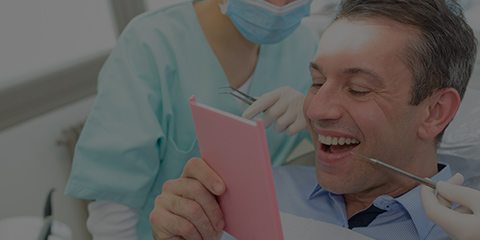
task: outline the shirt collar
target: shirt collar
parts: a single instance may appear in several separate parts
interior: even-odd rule
[[[376,202],[383,199],[388,200],[386,197],[401,204],[409,214],[412,220],[419,235],[420,239],[425,239],[425,238],[431,230],[434,225],[434,223],[427,217],[422,205],[420,197],[420,186],[418,186],[408,192],[397,198],[393,198],[385,195],[380,196],[373,202]],[[309,200],[320,197],[327,194],[331,197],[339,195],[330,192],[324,189],[317,183],[311,192],[308,198]],[[444,164],[442,163],[445,167],[435,175],[431,179],[436,182],[440,180],[445,180],[449,179],[452,175],[450,167],[448,164]]]
[[[395,199],[406,209],[412,219],[412,220],[419,235],[420,239],[425,239],[425,238],[431,230],[434,224],[427,216],[424,210],[421,202],[420,191],[421,186],[418,186],[413,189],[399,197]],[[443,169],[431,178],[435,182],[442,180],[444,181],[449,179],[452,175],[449,165],[441,164],[446,166]]]
[[[331,193],[330,192],[324,189],[317,183],[311,192],[308,198],[310,200],[321,196],[322,195],[327,194]]]

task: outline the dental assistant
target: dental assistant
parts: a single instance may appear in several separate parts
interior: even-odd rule
[[[148,218],[154,204],[155,197],[160,194],[162,185],[166,180],[179,177],[186,161],[193,157],[200,156],[187,99],[193,94],[202,103],[239,115],[247,108],[231,96],[219,94],[220,88],[228,86],[241,89],[263,101],[270,100],[266,108],[275,110],[267,113],[273,117],[277,126],[266,130],[273,166],[284,162],[291,151],[302,139],[301,133],[290,137],[278,130],[284,130],[292,134],[303,128],[305,120],[297,118],[298,111],[303,111],[294,102],[302,102],[310,81],[309,64],[316,50],[317,41],[314,35],[299,23],[309,12],[311,0],[206,0],[194,3],[190,0],[184,0],[136,17],[125,29],[99,75],[98,92],[94,105],[77,144],[72,170],[65,192],[72,197],[91,200],[87,227],[95,239],[152,239],[151,229]]]

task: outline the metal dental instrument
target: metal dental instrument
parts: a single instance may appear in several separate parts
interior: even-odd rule
[[[219,89],[229,89],[229,91],[225,92],[220,92],[220,94],[229,94],[233,96],[247,104],[250,105],[257,100],[256,98],[252,97],[245,93],[239,90],[232,87],[223,87]]]
[[[376,159],[367,157],[361,154],[357,153],[351,152],[352,155],[360,157],[363,159],[368,161],[374,165],[378,165],[377,164],[386,168],[392,170],[397,173],[410,178],[421,184],[423,184],[433,189],[437,188],[436,187],[436,183],[433,181],[427,178],[423,178],[415,175],[393,166]]]

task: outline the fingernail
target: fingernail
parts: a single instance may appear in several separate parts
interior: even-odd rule
[[[223,192],[223,185],[219,183],[217,183],[213,186],[215,193],[220,194]]]

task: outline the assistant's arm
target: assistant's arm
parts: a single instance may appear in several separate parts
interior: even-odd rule
[[[138,239],[136,229],[138,218],[137,212],[133,209],[127,206],[109,201],[94,201],[88,205],[88,211],[89,215],[87,221],[87,228],[94,240],[134,240]]]

